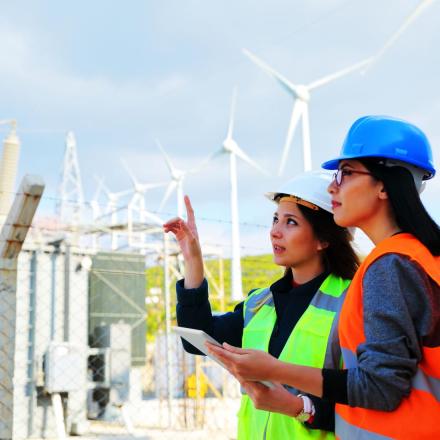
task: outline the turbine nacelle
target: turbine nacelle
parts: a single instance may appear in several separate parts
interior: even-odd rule
[[[178,182],[183,180],[187,173],[188,172],[178,169],[174,168],[170,173],[172,180]]]
[[[299,99],[304,102],[308,103],[310,100],[311,96],[308,88],[304,85],[297,85],[295,89],[295,93],[298,99]]]
[[[231,138],[226,138],[228,139],[225,139],[222,145],[224,151],[228,153],[236,154],[237,150],[239,149],[238,145],[235,140]]]
[[[157,146],[163,156],[170,174],[171,180],[169,181],[167,189],[161,202],[158,210],[162,210],[171,195],[173,191],[177,191],[177,213],[179,217],[182,217],[184,213],[183,187],[183,183],[185,179],[188,174],[193,174],[199,171],[207,162],[205,161],[197,167],[190,169],[186,170],[182,170],[175,167],[167,153],[166,153],[158,139],[156,142]]]

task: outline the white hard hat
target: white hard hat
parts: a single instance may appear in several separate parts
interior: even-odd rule
[[[418,167],[408,163],[398,160],[389,159],[385,159],[380,161],[379,163],[387,167],[399,166],[405,168],[410,172],[412,176],[418,193],[420,194],[424,191],[426,184],[426,171]]]
[[[318,209],[318,207],[330,213],[332,213],[331,197],[327,190],[332,180],[332,173],[321,170],[317,170],[315,171],[309,171],[298,175],[280,187],[278,191],[265,193],[265,195],[268,199],[277,203],[279,202],[279,196],[282,195],[290,196],[296,203],[306,206],[312,209]]]

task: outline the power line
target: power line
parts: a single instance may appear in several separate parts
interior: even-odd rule
[[[233,223],[229,220],[209,217],[201,216],[197,216],[197,221],[202,222],[210,222],[215,223],[226,224],[230,225]],[[118,205],[113,210],[100,215],[96,220],[103,219],[108,216],[115,212],[121,212],[127,209],[129,205]],[[271,225],[269,224],[261,224],[245,221],[247,222],[240,222],[239,224],[244,227],[254,227],[259,228],[270,229]],[[166,216],[167,218],[176,217],[176,213],[174,212],[161,211],[148,209],[146,212],[161,216]],[[80,204],[91,208],[92,204],[97,204],[99,207],[104,208],[108,207],[108,204],[104,203],[100,203],[93,201],[84,200]],[[61,201],[61,197],[43,195],[41,198],[41,201],[49,201],[57,203]],[[0,193],[6,193],[14,196],[20,194],[17,192],[10,192],[0,191]],[[75,200],[65,199],[64,202],[78,202]]]

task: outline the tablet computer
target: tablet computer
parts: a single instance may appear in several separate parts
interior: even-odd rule
[[[180,336],[190,343],[201,352],[216,362],[223,367],[225,367],[222,362],[209,353],[207,347],[205,346],[205,342],[213,343],[211,344],[221,347],[221,344],[213,338],[201,330],[174,326],[176,327],[172,327],[173,331]],[[269,381],[259,381],[264,385],[272,388],[273,384]]]

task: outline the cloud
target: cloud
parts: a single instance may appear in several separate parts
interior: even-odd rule
[[[142,81],[127,81],[121,80],[117,81],[110,76],[98,76],[75,74],[68,71],[50,57],[50,51],[40,46],[37,50],[32,42],[33,37],[24,32],[2,27],[0,31],[0,48],[1,52],[8,55],[0,58],[0,87],[6,95],[12,96],[23,105],[29,106],[40,105],[40,113],[45,114],[48,119],[58,115],[63,119],[63,114],[72,115],[83,112],[88,114],[93,113],[101,115],[100,119],[103,123],[108,124],[108,117],[116,114],[120,117],[129,120],[141,108],[154,108],[152,102],[162,98],[171,93],[176,93],[185,88],[187,81],[184,76],[175,72],[161,78],[148,78]]]
[[[358,61],[378,48],[414,6],[414,0],[394,0],[388,4],[375,0],[366,5],[340,0],[325,2],[315,0],[302,4],[282,0],[271,2],[231,1],[213,4],[194,0],[183,2],[176,0],[167,3],[134,1],[130,8],[116,6],[104,11],[105,3],[79,1],[74,4],[53,6],[53,2],[42,2],[38,8],[30,6],[23,11],[13,3],[6,4],[0,21],[0,110],[2,118],[17,117],[22,147],[21,167],[23,171],[44,175],[50,192],[54,193],[61,166],[65,131],[71,129],[75,132],[84,185],[89,199],[94,190],[93,174],[103,175],[112,190],[123,190],[131,184],[119,160],[123,156],[141,181],[168,180],[168,172],[154,145],[154,138],[159,138],[178,167],[192,167],[220,146],[226,134],[232,89],[238,83],[239,89],[234,135],[240,146],[257,161],[274,173],[278,166],[292,108],[292,99],[279,85],[241,54],[241,47],[247,47],[294,82],[308,82]],[[311,96],[310,119],[314,167],[337,152],[348,127],[355,118],[365,113],[387,113],[408,118],[424,128],[431,140],[438,164],[440,135],[437,115],[440,110],[437,82],[439,71],[438,38],[435,9],[421,16],[408,32],[364,78],[354,74],[321,89]],[[196,199],[200,211],[207,217],[229,218],[229,187],[227,160],[222,160],[187,178],[186,189]],[[288,173],[283,179],[261,177],[243,164],[239,165],[240,218],[244,221],[263,222],[261,194],[297,172],[300,167],[300,134],[298,130],[289,154]],[[433,210],[438,203],[438,177],[429,184],[424,198]],[[158,190],[152,201],[159,200],[162,194]],[[166,210],[175,209],[171,200]]]

